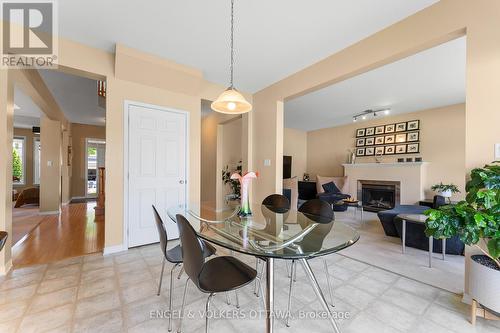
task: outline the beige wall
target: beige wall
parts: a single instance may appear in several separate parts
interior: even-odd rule
[[[218,174],[216,169],[217,163],[217,128],[219,121],[216,113],[212,113],[206,116],[202,119],[201,132],[201,193],[200,197],[202,203],[205,207],[215,209],[216,205],[216,179]]]
[[[465,145],[465,166],[466,170],[491,162],[494,157],[494,144],[500,142],[500,132],[497,127],[500,122],[500,113],[497,109],[500,102],[498,91],[500,84],[500,0],[441,0],[435,4],[324,59],[254,94],[253,130],[253,162],[258,168],[263,160],[269,158],[278,168],[264,168],[257,186],[253,187],[254,201],[260,201],[269,193],[280,192],[282,186],[280,168],[278,162],[282,156],[283,107],[281,102],[289,98],[297,97],[395,61],[463,35],[467,36],[466,78]],[[468,267],[466,263],[465,293],[468,291],[467,271]],[[258,128],[264,130],[265,135],[255,135]]]
[[[124,142],[124,101],[129,100],[153,104],[165,107],[188,111],[190,127],[189,162],[189,198],[194,201],[200,201],[200,144],[201,123],[200,110],[201,100],[214,100],[226,87],[204,80],[200,71],[137,51],[118,46],[115,54],[92,48],[60,37],[59,41],[59,70],[93,79],[107,80],[106,165],[107,163],[106,186],[107,192],[116,194],[107,197],[106,207],[105,244],[105,252],[121,251],[128,245],[124,241],[124,162],[123,158]],[[30,82],[26,77],[19,77],[20,71],[14,70],[7,77],[7,71],[1,69],[0,102],[0,124],[8,129],[12,124],[11,113],[13,109],[11,88],[16,81],[28,86]],[[12,173],[10,160],[0,159],[0,176],[5,175],[4,183],[0,183],[5,190],[0,198],[8,198],[0,210],[1,221],[0,228],[9,231],[12,223],[11,184]],[[250,147],[252,143],[251,117],[244,116],[244,141],[249,144],[244,147],[243,154],[251,164],[252,158]],[[7,148],[11,156],[12,142],[12,129],[1,132],[2,149]],[[0,270],[5,270],[11,258],[10,243],[8,243],[0,258]],[[49,108],[48,99],[32,98],[44,112]],[[244,93],[247,100],[252,101],[252,96]],[[44,93],[35,89],[34,93],[40,95]],[[46,113],[56,118],[57,114]]]
[[[220,211],[226,209],[225,196],[231,192],[231,187],[227,184],[223,184],[221,177],[221,172],[227,165],[231,171],[236,167],[237,163],[242,160],[242,119],[240,116],[217,125],[217,144],[216,183],[216,209]]]
[[[25,185],[13,185],[14,189],[21,191],[26,188],[33,187],[34,167],[34,151],[33,147],[34,138],[39,138],[39,134],[33,134],[32,129],[18,128],[14,128],[14,136],[18,136],[25,137]]]
[[[292,156],[292,166],[291,171],[292,177],[297,176],[300,180],[307,171],[307,137],[308,133],[305,131],[289,128],[284,128],[283,147],[283,156]]]
[[[189,188],[189,200],[199,202],[200,198],[201,170],[201,99],[213,100],[223,91],[224,87],[203,80],[198,71],[192,71],[187,67],[133,50],[122,48],[120,53],[117,47],[115,76],[123,79],[117,79],[111,74],[107,75],[106,134],[106,186],[107,192],[123,193],[124,187],[123,165],[124,135],[123,129],[125,120],[123,114],[125,100],[136,101],[189,112]],[[120,195],[106,197],[106,212],[105,247],[111,249],[124,247],[123,240],[124,216],[123,212],[124,204],[124,197]],[[145,72],[150,73],[150,77],[144,77]],[[252,96],[245,95],[251,102]],[[126,57],[123,63],[119,58]],[[191,79],[185,76],[192,75]]]
[[[345,49],[254,94],[254,129],[263,128],[266,135],[254,135],[254,160],[257,164],[266,158],[271,158],[275,164],[281,156],[278,152],[283,146],[277,134],[280,130],[276,125],[282,122],[283,116],[279,102],[289,98],[296,97],[346,79],[463,35],[467,32],[467,64],[466,111],[465,164],[467,169],[490,162],[493,157],[493,144],[500,141],[500,132],[497,127],[500,122],[500,113],[495,111],[499,102],[498,87],[500,83],[500,24],[498,17],[500,2],[491,0],[470,1],[466,0],[443,0]],[[259,181],[259,189],[255,188],[256,200],[260,200],[267,193],[280,190],[281,184],[277,181],[279,170],[272,172],[263,172]]]
[[[419,119],[420,123],[420,154],[410,154],[383,156],[382,162],[396,162],[398,157],[422,157],[424,161],[428,162],[425,180],[422,185],[427,198],[432,198],[433,192],[429,189],[432,185],[440,182],[457,184],[462,193],[456,196],[455,199],[463,199],[465,190],[465,104],[458,104],[439,108],[381,118],[369,121],[350,124],[342,126],[307,132],[307,169],[313,178],[318,174],[324,176],[341,176],[345,173],[342,164],[347,162],[348,149],[354,149],[355,143],[355,129]],[[360,163],[375,162],[375,157],[357,157],[355,162]]]
[[[41,145],[40,190],[40,213],[50,213],[59,212],[61,201],[61,166],[62,162],[61,155],[62,139],[61,122],[41,116],[41,130],[40,139]]]
[[[217,133],[219,124],[223,123],[235,117],[234,116],[215,112],[211,112],[209,104],[204,101],[202,104],[202,108],[207,108],[210,113],[203,117],[201,123],[201,190],[201,201],[204,207],[216,209],[217,196],[216,183],[221,179],[221,170],[218,170],[217,165]],[[242,136],[240,132],[240,141]]]
[[[85,155],[86,140],[87,138],[100,139],[106,139],[106,127],[72,123],[71,128],[72,155],[71,178],[71,197],[75,198],[78,197],[86,197],[86,166]]]

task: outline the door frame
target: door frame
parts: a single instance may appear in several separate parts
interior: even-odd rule
[[[89,195],[87,189],[88,191],[88,145],[89,141],[97,141],[104,142],[105,145],[107,140],[103,139],[85,137],[85,148],[84,159],[84,163],[85,183],[85,194],[84,198],[89,198],[94,199],[92,198],[97,198],[98,194],[97,189],[98,191],[97,184],[97,180],[98,174],[97,169],[98,171],[97,164],[97,159],[96,162],[96,195],[94,196]]]
[[[123,250],[128,250],[129,246],[128,232],[129,228],[129,216],[128,212],[129,200],[129,129],[130,116],[129,111],[130,106],[135,106],[153,109],[160,111],[181,114],[185,116],[185,134],[186,138],[185,145],[185,157],[186,161],[185,166],[185,176],[186,180],[185,184],[185,203],[189,197],[189,188],[188,184],[190,184],[189,174],[190,166],[190,125],[190,112],[173,108],[156,105],[147,103],[125,100],[124,105],[123,131],[124,135],[123,158],[123,171],[124,196],[123,217]]]

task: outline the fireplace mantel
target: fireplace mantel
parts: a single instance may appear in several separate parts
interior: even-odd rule
[[[395,181],[400,182],[400,204],[415,204],[420,200],[424,198],[424,189],[423,185],[425,182],[428,162],[407,162],[401,163],[369,163],[343,164],[344,168],[344,175],[348,177],[350,191],[352,196],[357,197],[358,191],[358,181]]]

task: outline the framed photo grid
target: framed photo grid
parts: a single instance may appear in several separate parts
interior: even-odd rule
[[[396,123],[391,123],[383,125],[356,129],[355,136],[356,156],[396,155],[407,154],[416,154],[420,153],[420,119]]]

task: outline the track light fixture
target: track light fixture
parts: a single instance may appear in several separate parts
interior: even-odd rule
[[[379,109],[375,110],[369,109],[362,112],[353,116],[353,122],[357,122],[359,120],[357,119],[365,120],[369,118],[367,117],[376,117],[380,114],[386,115],[390,114],[391,109],[389,108],[385,108],[383,109]]]

